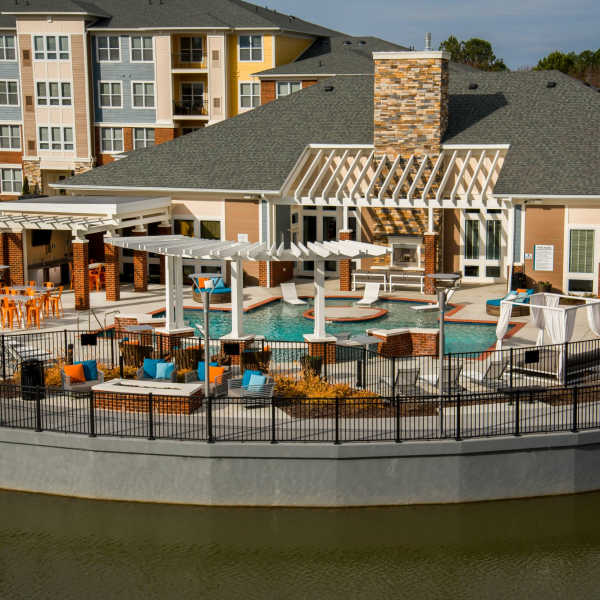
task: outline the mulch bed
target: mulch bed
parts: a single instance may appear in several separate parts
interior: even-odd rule
[[[335,398],[328,401],[277,400],[275,405],[291,417],[307,419],[322,418],[335,418],[336,413]],[[339,402],[339,418],[395,418],[396,410],[394,406],[383,401],[379,402],[375,400],[362,401],[358,399],[347,402],[341,398]],[[437,416],[437,405],[431,402],[426,403],[410,401],[412,402],[400,402],[400,415],[404,417],[411,416]]]

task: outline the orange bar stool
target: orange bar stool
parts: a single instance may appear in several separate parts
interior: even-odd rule
[[[63,286],[59,286],[57,293],[49,296],[49,300],[52,312],[54,316],[63,317],[64,313],[62,302],[62,295],[64,287]]]
[[[54,288],[54,284],[55,283],[48,281],[44,283],[44,287],[50,289]]]
[[[35,298],[27,302],[26,310],[27,312],[27,326],[28,328],[34,323],[39,330],[40,326],[40,321],[43,308],[43,297]]]
[[[21,326],[21,314],[18,307],[14,301],[8,298],[4,298],[2,302],[1,310],[2,320],[3,325],[12,329],[15,318],[18,323],[19,327]]]

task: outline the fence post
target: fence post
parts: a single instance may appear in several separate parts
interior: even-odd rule
[[[65,359],[64,359],[66,364],[70,364],[68,362],[68,336],[66,328],[63,332],[64,345]]]
[[[271,400],[271,444],[277,444],[276,431],[276,417],[275,404],[275,400],[273,397]]]
[[[213,429],[212,416],[212,399],[210,396],[206,398],[207,404],[207,439],[208,443],[214,443]]]
[[[153,405],[153,394],[149,392],[148,397],[148,440],[155,440],[154,433],[154,428]]]
[[[576,434],[578,430],[578,388],[573,386],[572,393],[572,427],[571,431]]]
[[[335,445],[339,445],[340,444],[339,435],[339,397],[336,396],[335,401]]]
[[[124,377],[124,362],[123,355],[120,355],[119,358],[119,375],[122,380]]]
[[[115,342],[114,329],[112,329],[110,333],[111,358],[111,368],[115,368],[115,350],[114,346]]]
[[[36,413],[36,425],[35,432],[42,432],[41,404],[41,389],[37,385],[34,389],[34,393],[36,406],[35,405]]]
[[[391,380],[392,384],[391,386],[392,390],[392,400],[394,401],[396,397],[396,358],[394,355],[391,360],[392,368]]]
[[[89,392],[89,437],[96,437],[95,424],[95,409],[94,394],[91,389]]]
[[[569,344],[568,342],[565,342],[563,346],[562,361],[562,367],[561,384],[566,387],[567,384],[567,364]]]
[[[462,441],[461,432],[461,396],[459,391],[456,395],[456,422],[455,441]]]
[[[515,421],[514,436],[520,436],[520,392],[517,390],[515,394]]]
[[[511,392],[513,388],[513,375],[514,371],[513,366],[513,351],[515,350],[511,347],[509,351],[510,355],[510,366],[509,377],[510,377],[509,381],[510,381],[509,385]],[[502,355],[500,358],[501,358],[502,361]]]
[[[400,410],[400,398],[395,396],[394,397],[394,401],[396,412],[396,428],[395,443],[401,443],[402,439],[401,438],[400,429],[401,425]]]
[[[1,337],[1,341],[2,363],[2,378],[4,382],[6,379],[6,358],[5,341],[5,337],[3,334]]]

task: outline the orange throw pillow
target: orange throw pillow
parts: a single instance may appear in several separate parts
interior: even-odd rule
[[[211,383],[215,383],[216,379],[221,376],[222,376],[226,368],[222,367],[217,367],[209,366],[209,382]]]
[[[69,377],[72,383],[85,383],[86,379],[85,378],[84,368],[82,364],[77,365],[65,365],[63,369],[65,374]]]
[[[517,289],[516,292],[519,293],[525,293],[529,290],[525,289]]]

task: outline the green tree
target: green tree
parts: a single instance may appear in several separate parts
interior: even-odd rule
[[[545,57],[539,60],[535,70],[557,70],[586,82],[597,87],[600,86],[600,49],[595,51],[591,50],[586,50],[578,54],[571,52],[566,53],[559,51],[552,52]]]
[[[463,63],[485,71],[499,71],[508,70],[502,59],[497,58],[489,41],[478,38],[472,38],[466,41],[459,41],[455,36],[451,36],[440,44],[440,49],[449,52],[453,61]]]
[[[29,183],[27,176],[25,176],[23,181],[22,188],[22,195],[26,195],[30,194],[30,190]]]
[[[557,70],[567,74],[575,72],[575,66],[577,62],[577,57],[574,52],[569,53],[565,53],[558,51],[554,51],[547,56],[541,59],[540,60],[534,70]]]

